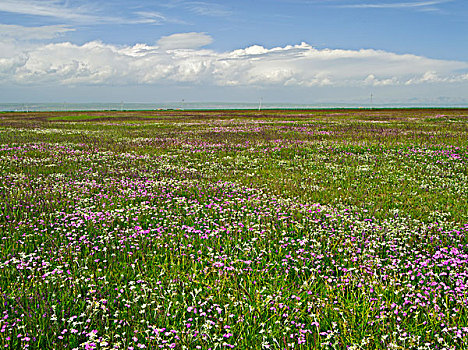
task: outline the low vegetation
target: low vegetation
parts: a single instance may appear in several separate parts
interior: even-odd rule
[[[302,111],[205,111],[50,113],[4,113],[0,115],[0,346],[9,349],[168,349],[468,349],[468,110],[306,110]]]

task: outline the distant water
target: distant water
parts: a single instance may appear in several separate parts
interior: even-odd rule
[[[246,109],[275,109],[304,109],[315,108],[319,109],[336,108],[403,108],[407,107],[414,108],[418,107],[425,108],[441,108],[445,107],[452,108],[458,107],[466,109],[467,105],[455,105],[446,104],[442,105],[408,104],[354,104],[346,103],[324,104],[303,104],[281,103],[262,103],[261,107],[258,103],[224,103],[218,102],[214,103],[204,102],[179,102],[177,103],[0,103],[0,111],[17,111],[21,112],[34,111],[101,111],[110,110],[114,111],[127,110],[187,110]]]

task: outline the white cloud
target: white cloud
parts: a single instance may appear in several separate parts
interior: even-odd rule
[[[138,23],[142,23],[161,24],[167,21],[166,17],[162,14],[158,12],[150,11],[151,12],[145,11],[139,11],[137,12],[133,13],[139,17]]]
[[[361,50],[317,49],[305,43],[273,48],[254,46],[226,52],[220,52],[198,48],[211,42],[211,37],[204,33],[183,33],[161,38],[156,46],[142,44],[121,47],[100,42],[90,42],[80,46],[71,43],[37,44],[24,46],[20,43],[0,43],[0,82],[33,85],[44,84],[74,84],[114,85],[149,84],[155,85],[180,84],[191,86],[240,86],[274,87],[293,86],[301,87],[320,86],[402,86],[416,84],[446,83],[467,81],[468,62],[439,60],[408,54],[403,55],[372,49]]]
[[[42,40],[55,38],[60,36],[68,32],[76,30],[65,25],[56,25],[33,27],[27,27],[18,25],[14,25],[0,24],[0,38],[6,38],[20,40]]]
[[[468,81],[468,73],[449,76],[442,76],[434,71],[427,71],[424,75],[410,79],[405,82],[405,85],[421,84],[428,83],[457,83],[465,81]]]
[[[186,8],[195,13],[199,15],[205,16],[220,17],[224,17],[232,15],[232,12],[220,4],[203,2],[201,1],[190,1],[185,3]]]
[[[364,80],[364,84],[366,85],[377,86],[381,86],[398,85],[399,83],[398,79],[395,77],[384,79],[377,79],[374,74],[369,74]]]
[[[167,3],[159,5],[169,8],[178,8],[182,9],[187,10],[197,15],[212,17],[226,17],[230,16],[234,13],[227,7],[215,2],[198,1],[176,0],[172,0]]]
[[[403,2],[381,3],[363,3],[355,4],[339,5],[339,7],[354,8],[375,8],[379,9],[394,8],[421,8],[428,7],[452,1],[450,0],[439,0],[437,1],[421,1]]]
[[[168,36],[164,36],[157,42],[160,47],[167,50],[176,49],[194,49],[202,47],[207,45],[213,42],[212,37],[204,33],[191,32],[189,33],[181,33],[173,34]]]
[[[0,11],[5,12],[29,15],[58,18],[62,20],[70,20],[84,22],[91,22],[97,20],[101,21],[108,18],[104,16],[98,16],[94,14],[96,12],[96,8],[88,5],[84,5],[76,7],[70,7],[66,2],[55,0],[2,0],[0,3]]]
[[[158,12],[137,11],[126,17],[112,16],[107,14],[105,10],[95,3],[83,2],[78,6],[73,6],[69,1],[61,0],[0,0],[0,12],[14,13],[16,14],[55,18],[59,20],[83,24],[110,24],[114,23],[123,24],[159,24],[167,22],[178,22],[167,18],[162,14]]]

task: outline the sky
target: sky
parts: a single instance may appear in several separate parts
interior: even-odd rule
[[[468,105],[468,2],[463,0],[277,0],[196,1],[176,0],[100,0],[0,0],[0,102],[170,102],[183,100],[197,102],[280,102],[312,104],[317,103],[367,103],[372,93],[374,103],[459,104]]]

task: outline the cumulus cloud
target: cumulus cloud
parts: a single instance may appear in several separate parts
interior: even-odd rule
[[[164,36],[158,41],[158,45],[162,48],[167,50],[174,49],[194,49],[199,48],[205,46],[209,44],[213,41],[211,37],[205,33],[189,32],[191,33],[181,33],[173,34],[168,36]]]
[[[14,55],[4,54],[5,50],[0,50],[0,81],[5,82],[30,85],[46,83],[61,84],[89,84],[104,85],[153,84],[158,85],[177,84],[205,86],[258,86],[262,87],[289,86],[388,86],[468,81],[468,62],[440,60],[407,54],[402,55],[384,51],[368,49],[363,50],[317,49],[306,43],[281,47],[267,48],[256,45],[232,51],[222,52],[199,48],[210,43],[212,38],[204,33],[182,33],[160,38],[157,46],[142,44],[131,46],[118,46],[96,41],[78,45],[66,42],[43,45],[38,44],[24,48],[17,46],[8,48]]]

